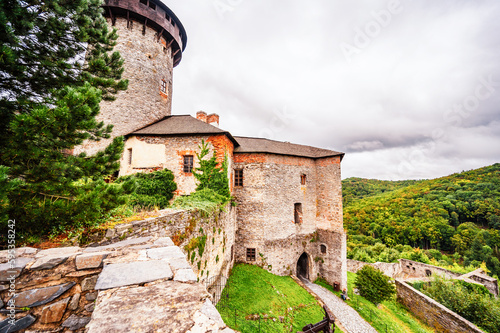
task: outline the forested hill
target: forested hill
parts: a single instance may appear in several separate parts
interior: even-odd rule
[[[415,184],[420,181],[415,180],[393,181],[388,181],[372,179],[368,179],[352,177],[342,181],[343,201],[344,206],[356,200],[375,195],[391,191],[411,185]]]
[[[465,258],[478,261],[491,256],[499,257],[500,237],[500,162],[491,166],[455,174],[445,177],[429,180],[395,182],[350,178],[343,181],[344,205],[344,225],[348,230],[348,235],[351,240],[358,235],[370,236],[371,239],[378,239],[391,248],[399,244],[426,249],[432,248],[450,252],[457,252]]]

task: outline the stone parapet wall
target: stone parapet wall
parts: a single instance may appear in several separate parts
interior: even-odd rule
[[[356,273],[366,265],[369,265],[383,272],[387,276],[393,278],[397,278],[402,277],[402,271],[400,263],[383,263],[385,262],[367,263],[351,259],[347,259],[347,271],[354,273]]]
[[[409,277],[428,277],[433,274],[441,276],[450,279],[457,278],[463,274],[453,272],[440,267],[435,266],[410,260],[406,259],[399,259],[401,267],[403,273]]]
[[[418,291],[402,280],[396,279],[397,298],[399,302],[406,306],[412,313],[432,327],[434,327],[438,332],[451,333],[461,332],[466,333],[485,333],[473,324],[457,314],[422,293]]]
[[[217,332],[225,326],[221,320],[214,320],[203,313],[202,308],[208,307],[207,313],[213,313],[213,306],[205,305],[210,297],[203,282],[207,275],[227,275],[233,264],[230,248],[234,246],[235,220],[235,210],[228,205],[225,210],[206,216],[200,212],[167,210],[161,211],[159,217],[119,225],[107,230],[106,235],[96,234],[90,236],[101,239],[88,247],[70,247],[41,250],[33,248],[20,248],[15,251],[15,264],[10,262],[9,250],[0,251],[0,327],[8,323],[10,311],[15,315],[17,326],[8,332],[22,332],[27,328],[41,332],[66,330],[80,333],[88,323],[92,332],[131,331],[118,329],[114,325],[141,325],[145,330],[155,323],[152,317],[166,326],[183,328],[202,327]],[[203,255],[199,256],[198,249],[192,251],[189,259],[186,247],[192,240],[202,238],[206,239]],[[164,291],[169,293],[155,303],[156,310],[152,312],[148,301]],[[118,320],[134,303],[134,310],[128,314],[133,320]],[[171,304],[177,304],[172,311]],[[163,315],[154,317],[160,311]],[[114,313],[118,309],[122,309],[120,313]],[[18,294],[14,299],[12,293]]]

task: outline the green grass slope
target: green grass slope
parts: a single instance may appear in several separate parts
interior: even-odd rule
[[[230,327],[243,333],[250,332],[258,332],[259,324],[262,332],[294,332],[301,331],[306,324],[320,322],[324,316],[323,310],[317,301],[306,290],[301,287],[290,277],[276,276],[257,266],[244,264],[237,264],[233,268],[223,293],[229,296],[216,305],[225,323]],[[338,328],[335,332],[341,332]],[[260,315],[261,321],[257,320]]]

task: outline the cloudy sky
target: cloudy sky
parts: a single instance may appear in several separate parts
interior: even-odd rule
[[[257,136],[332,149],[346,153],[342,166],[342,177],[358,177],[396,180],[434,178],[500,162],[500,19],[500,2],[496,0],[487,1],[433,0],[409,1],[338,0],[286,1],[240,0],[163,0],[179,17],[187,31],[188,41],[181,63],[174,70],[173,114],[194,114],[198,110],[220,114],[220,126],[237,136]]]

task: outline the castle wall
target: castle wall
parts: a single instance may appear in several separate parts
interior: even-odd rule
[[[171,105],[173,70],[173,61],[170,47],[166,49],[166,43],[164,39],[157,40],[157,31],[147,26],[143,35],[143,24],[136,21],[131,20],[128,29],[126,18],[116,17],[115,27],[119,36],[114,51],[119,51],[124,60],[124,70],[122,78],[129,80],[128,90],[117,92],[115,101],[102,101],[100,105],[100,113],[96,119],[114,125],[112,137],[124,135],[150,124],[166,116],[171,114]],[[91,154],[103,149],[110,143],[111,139],[95,142],[87,142],[83,145],[75,148],[75,154],[84,151]],[[166,84],[166,94],[160,91],[162,79]],[[107,24],[111,25],[109,17]]]
[[[234,157],[234,169],[243,169],[243,187],[235,187],[233,192],[238,204],[237,218],[238,222],[236,260],[260,265],[277,275],[297,274],[297,262],[302,253],[307,253],[309,265],[309,278],[313,280],[319,275],[326,274],[328,282],[334,282],[346,286],[345,235],[342,226],[342,215],[340,179],[340,159],[335,157],[323,160],[318,164],[314,159],[299,157],[259,153],[236,153]],[[295,223],[294,204],[302,203],[301,223]],[[256,248],[256,262],[247,261],[246,252],[247,248]],[[320,250],[321,240],[328,250],[324,255]],[[306,185],[301,185],[301,175],[306,175]],[[325,191],[334,191],[326,194]]]
[[[199,163],[195,155],[201,151],[199,147],[204,139],[211,151],[206,159],[212,156],[214,150],[218,161],[222,162],[226,153],[228,158],[228,177],[231,177],[232,163],[232,155],[234,147],[233,143],[224,135],[202,135],[196,136],[187,136],[169,137],[161,136],[133,136],[128,138],[125,144],[124,152],[120,161],[121,167],[119,174],[120,176],[132,174],[138,172],[149,172],[166,168],[173,172],[178,188],[175,194],[184,195],[195,191],[197,185],[196,180],[192,173],[185,173],[183,170],[183,162],[185,154],[194,156],[194,168],[199,167]],[[129,158],[130,149],[132,156],[131,162]]]

